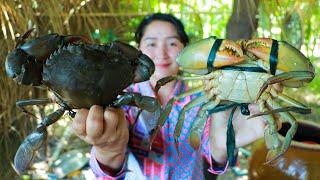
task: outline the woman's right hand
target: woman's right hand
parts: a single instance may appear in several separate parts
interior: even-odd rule
[[[94,105],[89,109],[82,109],[78,111],[73,121],[72,126],[75,134],[82,139],[88,143],[93,145],[96,151],[96,158],[100,163],[109,168],[115,170],[120,168],[124,160],[129,137],[129,132],[125,115],[122,109],[107,107],[104,111],[101,106]]]

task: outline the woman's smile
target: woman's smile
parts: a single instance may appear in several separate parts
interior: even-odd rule
[[[158,68],[166,68],[170,66],[172,64],[170,63],[158,63],[160,64],[156,64],[154,65]]]

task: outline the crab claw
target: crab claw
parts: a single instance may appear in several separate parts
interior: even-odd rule
[[[273,39],[267,38],[255,38],[257,39],[247,40],[244,44],[244,50],[245,54],[251,57],[256,59],[260,59],[263,61],[262,65],[265,70],[271,71],[270,63],[270,59],[275,59],[276,63],[275,74],[278,74],[282,72],[299,71],[305,71],[314,72],[314,68],[310,62],[310,60],[305,56],[297,49],[295,47],[284,41],[277,41]],[[313,79],[306,79],[305,82],[309,82]]]
[[[153,62],[147,55],[143,54],[141,54],[138,59],[139,59],[138,65],[136,69],[135,74],[134,82],[140,82],[149,80],[150,76],[151,77],[155,70],[155,66]]]
[[[25,58],[28,56],[25,52],[20,49],[15,49],[7,55],[5,63],[5,68],[6,72],[9,77],[14,79],[17,83],[26,85],[30,85],[37,86],[42,84],[42,75],[41,77],[42,69],[42,64],[32,59]]]
[[[222,40],[220,46],[214,47],[215,42],[220,40],[213,37],[208,37],[210,38],[203,39],[189,45],[181,51],[176,60],[181,69],[186,72],[191,73],[202,75],[210,72],[208,69],[208,59],[212,48],[218,48],[212,50],[216,50],[215,58],[213,60],[212,68],[219,68],[225,66],[237,64],[245,59],[244,58],[243,53],[240,45],[230,40]]]
[[[37,151],[41,146],[42,145],[47,134],[46,131],[42,133],[36,132],[35,132],[27,136],[23,142],[20,146],[16,153],[14,160],[15,169],[19,174],[23,174],[28,168],[34,156],[35,151]]]

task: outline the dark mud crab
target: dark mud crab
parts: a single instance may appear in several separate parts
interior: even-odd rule
[[[156,99],[135,93],[124,93],[123,90],[132,83],[146,81],[153,74],[155,67],[151,59],[135,48],[127,44],[117,41],[112,42],[104,45],[91,44],[83,36],[61,36],[57,34],[51,34],[42,36],[32,40],[26,41],[32,30],[29,30],[18,42],[16,48],[11,52],[7,56],[5,64],[7,74],[20,84],[46,87],[54,93],[57,98],[57,102],[60,106],[60,109],[45,117],[34,132],[27,137],[20,146],[16,154],[14,162],[17,172],[22,173],[27,169],[31,162],[35,151],[39,149],[43,142],[47,133],[46,128],[55,122],[67,111],[72,116],[76,115],[73,109],[88,108],[95,104],[103,106],[112,106],[133,105],[145,110],[152,112],[156,110],[160,107]],[[30,105],[36,105],[50,103],[51,99],[39,99],[37,100],[30,100],[18,101],[17,104],[22,110],[26,110],[23,106]]]
[[[190,144],[196,149],[200,147],[201,138],[207,118],[210,113],[219,111],[220,105],[225,104],[221,107],[230,107],[235,104],[240,104],[243,108],[243,114],[250,115],[245,106],[251,103],[257,103],[261,112],[250,117],[264,115],[268,125],[265,131],[265,141],[269,151],[266,162],[268,165],[286,152],[297,129],[297,123],[294,117],[288,111],[293,111],[303,113],[309,113],[312,111],[301,103],[279,92],[274,88],[273,83],[283,87],[300,87],[311,81],[314,77],[314,68],[308,59],[298,50],[286,42],[265,38],[260,38],[249,40],[242,40],[234,42],[229,40],[218,39],[211,37],[194,43],[186,47],[177,57],[177,61],[182,71],[194,74],[194,76],[186,76],[166,77],[158,81],[156,89],[168,82],[175,79],[186,80],[202,80],[203,84],[194,88],[175,97],[170,100],[162,116],[160,117],[158,127],[152,136],[153,138],[164,122],[171,109],[173,102],[191,94],[202,92],[202,96],[194,99],[183,108],[180,114],[174,133],[174,137],[177,145],[184,120],[185,113],[191,108],[198,105],[202,105],[200,109],[197,117],[194,121],[190,132],[189,139]],[[281,125],[281,121],[285,122],[289,122],[291,126],[283,142],[279,141],[277,130]],[[279,112],[280,122],[272,115]],[[290,105],[285,107],[280,105],[279,100]]]

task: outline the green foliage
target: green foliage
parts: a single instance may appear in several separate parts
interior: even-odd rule
[[[284,40],[292,44],[303,52],[309,58],[315,67],[316,75],[313,81],[307,86],[309,91],[318,95],[320,95],[320,85],[319,73],[320,69],[319,62],[320,51],[319,53],[320,43],[320,14],[318,9],[320,8],[320,0],[298,1],[293,1],[287,0],[279,1],[275,1],[261,0],[259,8],[259,19],[258,36],[268,37],[281,40]]]
[[[100,30],[99,29],[95,30],[95,31],[91,33],[91,38],[95,41],[101,42],[102,43],[106,43],[112,41],[117,40],[117,36],[113,31],[112,29],[106,29]]]
[[[306,56],[310,58],[316,69],[316,76],[312,82],[307,86],[306,90],[320,97],[320,83],[319,74],[320,64],[319,60],[320,52],[319,53],[320,45],[320,10],[320,0],[297,1],[285,0],[277,1],[259,0],[259,11],[258,16],[259,20],[258,27],[256,34],[257,37],[267,37],[286,41],[292,44],[303,52]],[[114,31],[116,37],[122,40],[126,40],[130,42],[134,41],[134,32],[139,23],[144,16],[156,12],[171,13],[181,19],[192,42],[206,37],[213,36],[224,38],[226,33],[226,26],[232,11],[232,1],[217,0],[213,1],[197,0],[173,0],[159,1],[153,0],[147,1],[139,0],[134,2],[129,0],[121,0],[116,11],[121,13],[130,12],[136,15],[129,18],[127,18],[124,25],[126,30],[122,34],[118,34]],[[104,33],[100,33],[100,38],[110,40],[110,34]]]
[[[129,6],[128,5],[128,1],[122,0],[124,1],[120,1],[119,6],[117,10],[120,13],[130,12],[134,15],[132,17],[125,19],[125,24],[127,30],[120,34],[119,35],[119,39],[122,39],[130,41],[134,40],[134,32],[139,23],[144,16],[156,12],[171,13],[181,19],[185,26],[186,31],[192,41],[200,39],[211,36],[216,36],[221,38],[225,37],[225,28],[232,10],[232,1],[227,1],[217,0],[212,2],[203,0],[194,0],[188,1],[184,0],[166,1],[158,1],[154,0],[146,1],[140,0],[136,1]],[[101,33],[101,38],[106,38],[102,35]]]

